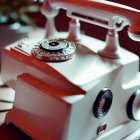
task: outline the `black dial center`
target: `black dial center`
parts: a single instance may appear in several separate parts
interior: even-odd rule
[[[50,42],[49,45],[51,46],[55,46],[59,45],[59,42]]]

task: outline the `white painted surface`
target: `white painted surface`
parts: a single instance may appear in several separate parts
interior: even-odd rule
[[[60,139],[75,140],[79,139],[84,140],[98,139],[103,140],[114,137],[120,139],[131,133],[135,130],[139,128],[140,122],[130,121],[127,116],[126,112],[126,108],[127,102],[134,91],[140,88],[140,76],[138,70],[139,64],[139,60],[137,56],[123,49],[123,57],[120,59],[109,59],[99,56],[96,52],[104,46],[104,43],[98,40],[90,38],[91,37],[84,36],[82,42],[77,46],[77,50],[74,58],[68,61],[63,62],[59,63],[47,63],[65,77],[72,83],[78,86],[87,92],[85,96],[78,95],[72,96],[61,96],[60,98],[72,106],[69,109],[70,113],[67,128],[67,132],[61,133]],[[17,89],[18,89],[16,101],[14,106],[14,110],[24,118],[25,118],[32,122],[37,127],[41,128],[43,131],[44,127],[43,122],[39,125],[34,113],[38,113],[42,116],[52,113],[48,110],[44,115],[43,107],[41,107],[40,100],[45,100],[41,93],[37,89],[31,90],[27,85],[27,89],[19,87],[25,85],[19,83]],[[24,73],[28,73],[42,80],[47,83],[52,84],[57,87],[67,90],[76,91],[71,85],[66,85],[64,82],[44,73],[25,64],[21,63],[15,59],[11,59],[8,55],[3,55],[3,68],[2,72],[4,81],[6,82],[16,80],[17,75]],[[110,110],[104,118],[98,119],[95,118],[92,112],[94,102],[100,90],[105,87],[109,87],[112,91],[113,95],[113,102]],[[99,125],[104,122],[108,123],[107,124],[107,132],[97,138],[96,131]],[[38,112],[31,108],[38,104],[38,108],[42,109]],[[22,103],[23,96],[27,102],[26,104]],[[59,103],[56,99],[56,102],[52,97],[54,105]],[[24,51],[28,52],[30,56],[30,52],[28,49],[24,48]],[[54,120],[58,118],[54,114],[54,118],[51,116]],[[45,121],[47,125],[48,120],[44,118],[44,123]],[[33,95],[35,92],[39,100]],[[54,133],[58,135],[56,128]],[[31,114],[26,114],[25,112],[30,112]],[[12,44],[11,46],[6,48],[14,47]],[[46,95],[45,99],[49,99]],[[20,111],[16,109],[20,107]],[[5,60],[9,60],[6,63]],[[65,103],[62,108],[65,107]],[[24,90],[29,91],[28,93]],[[31,100],[26,100],[26,98],[29,99]],[[49,134],[52,135],[52,133]]]

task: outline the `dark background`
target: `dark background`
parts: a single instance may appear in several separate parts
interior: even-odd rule
[[[6,126],[8,125],[2,125],[0,128],[0,140],[29,140],[31,139],[22,132],[18,129],[12,125]],[[127,30],[128,27],[126,27],[120,32],[119,33],[120,45],[124,48],[125,48],[133,52],[139,56],[140,58],[140,43],[132,40],[128,37]],[[81,22],[81,28],[85,33],[86,34],[93,37],[97,38],[101,40],[105,40],[106,35],[107,31],[107,30],[98,26],[93,25]],[[64,10],[61,10],[59,14],[56,18],[56,26],[59,31],[66,31],[68,30],[68,26],[70,19],[66,17],[65,12]],[[138,0],[113,0],[111,1],[119,3],[136,8],[140,10],[140,1]],[[45,18],[39,13],[38,12],[36,17],[36,15],[32,15],[30,16],[35,17],[39,19],[41,21],[36,24],[42,27],[43,27],[45,23]]]

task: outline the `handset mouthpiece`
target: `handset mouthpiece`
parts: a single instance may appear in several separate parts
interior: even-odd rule
[[[133,25],[129,26],[128,31],[128,35],[131,39],[135,41],[139,41],[140,43],[140,23],[139,26],[135,25]]]

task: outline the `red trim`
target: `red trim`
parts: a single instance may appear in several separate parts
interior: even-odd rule
[[[77,94],[86,94],[86,92],[79,87],[75,85],[69,81],[62,75],[56,71],[56,70],[51,67],[45,62],[38,60],[33,56],[31,55],[32,56],[28,56],[12,48],[11,49],[10,51],[6,49],[2,50],[5,51],[3,52],[15,58],[16,59],[18,59],[20,61],[38,69],[43,72],[50,75],[51,76],[57,78],[55,79],[60,79],[66,83],[73,86],[73,87],[77,89],[76,95]]]

